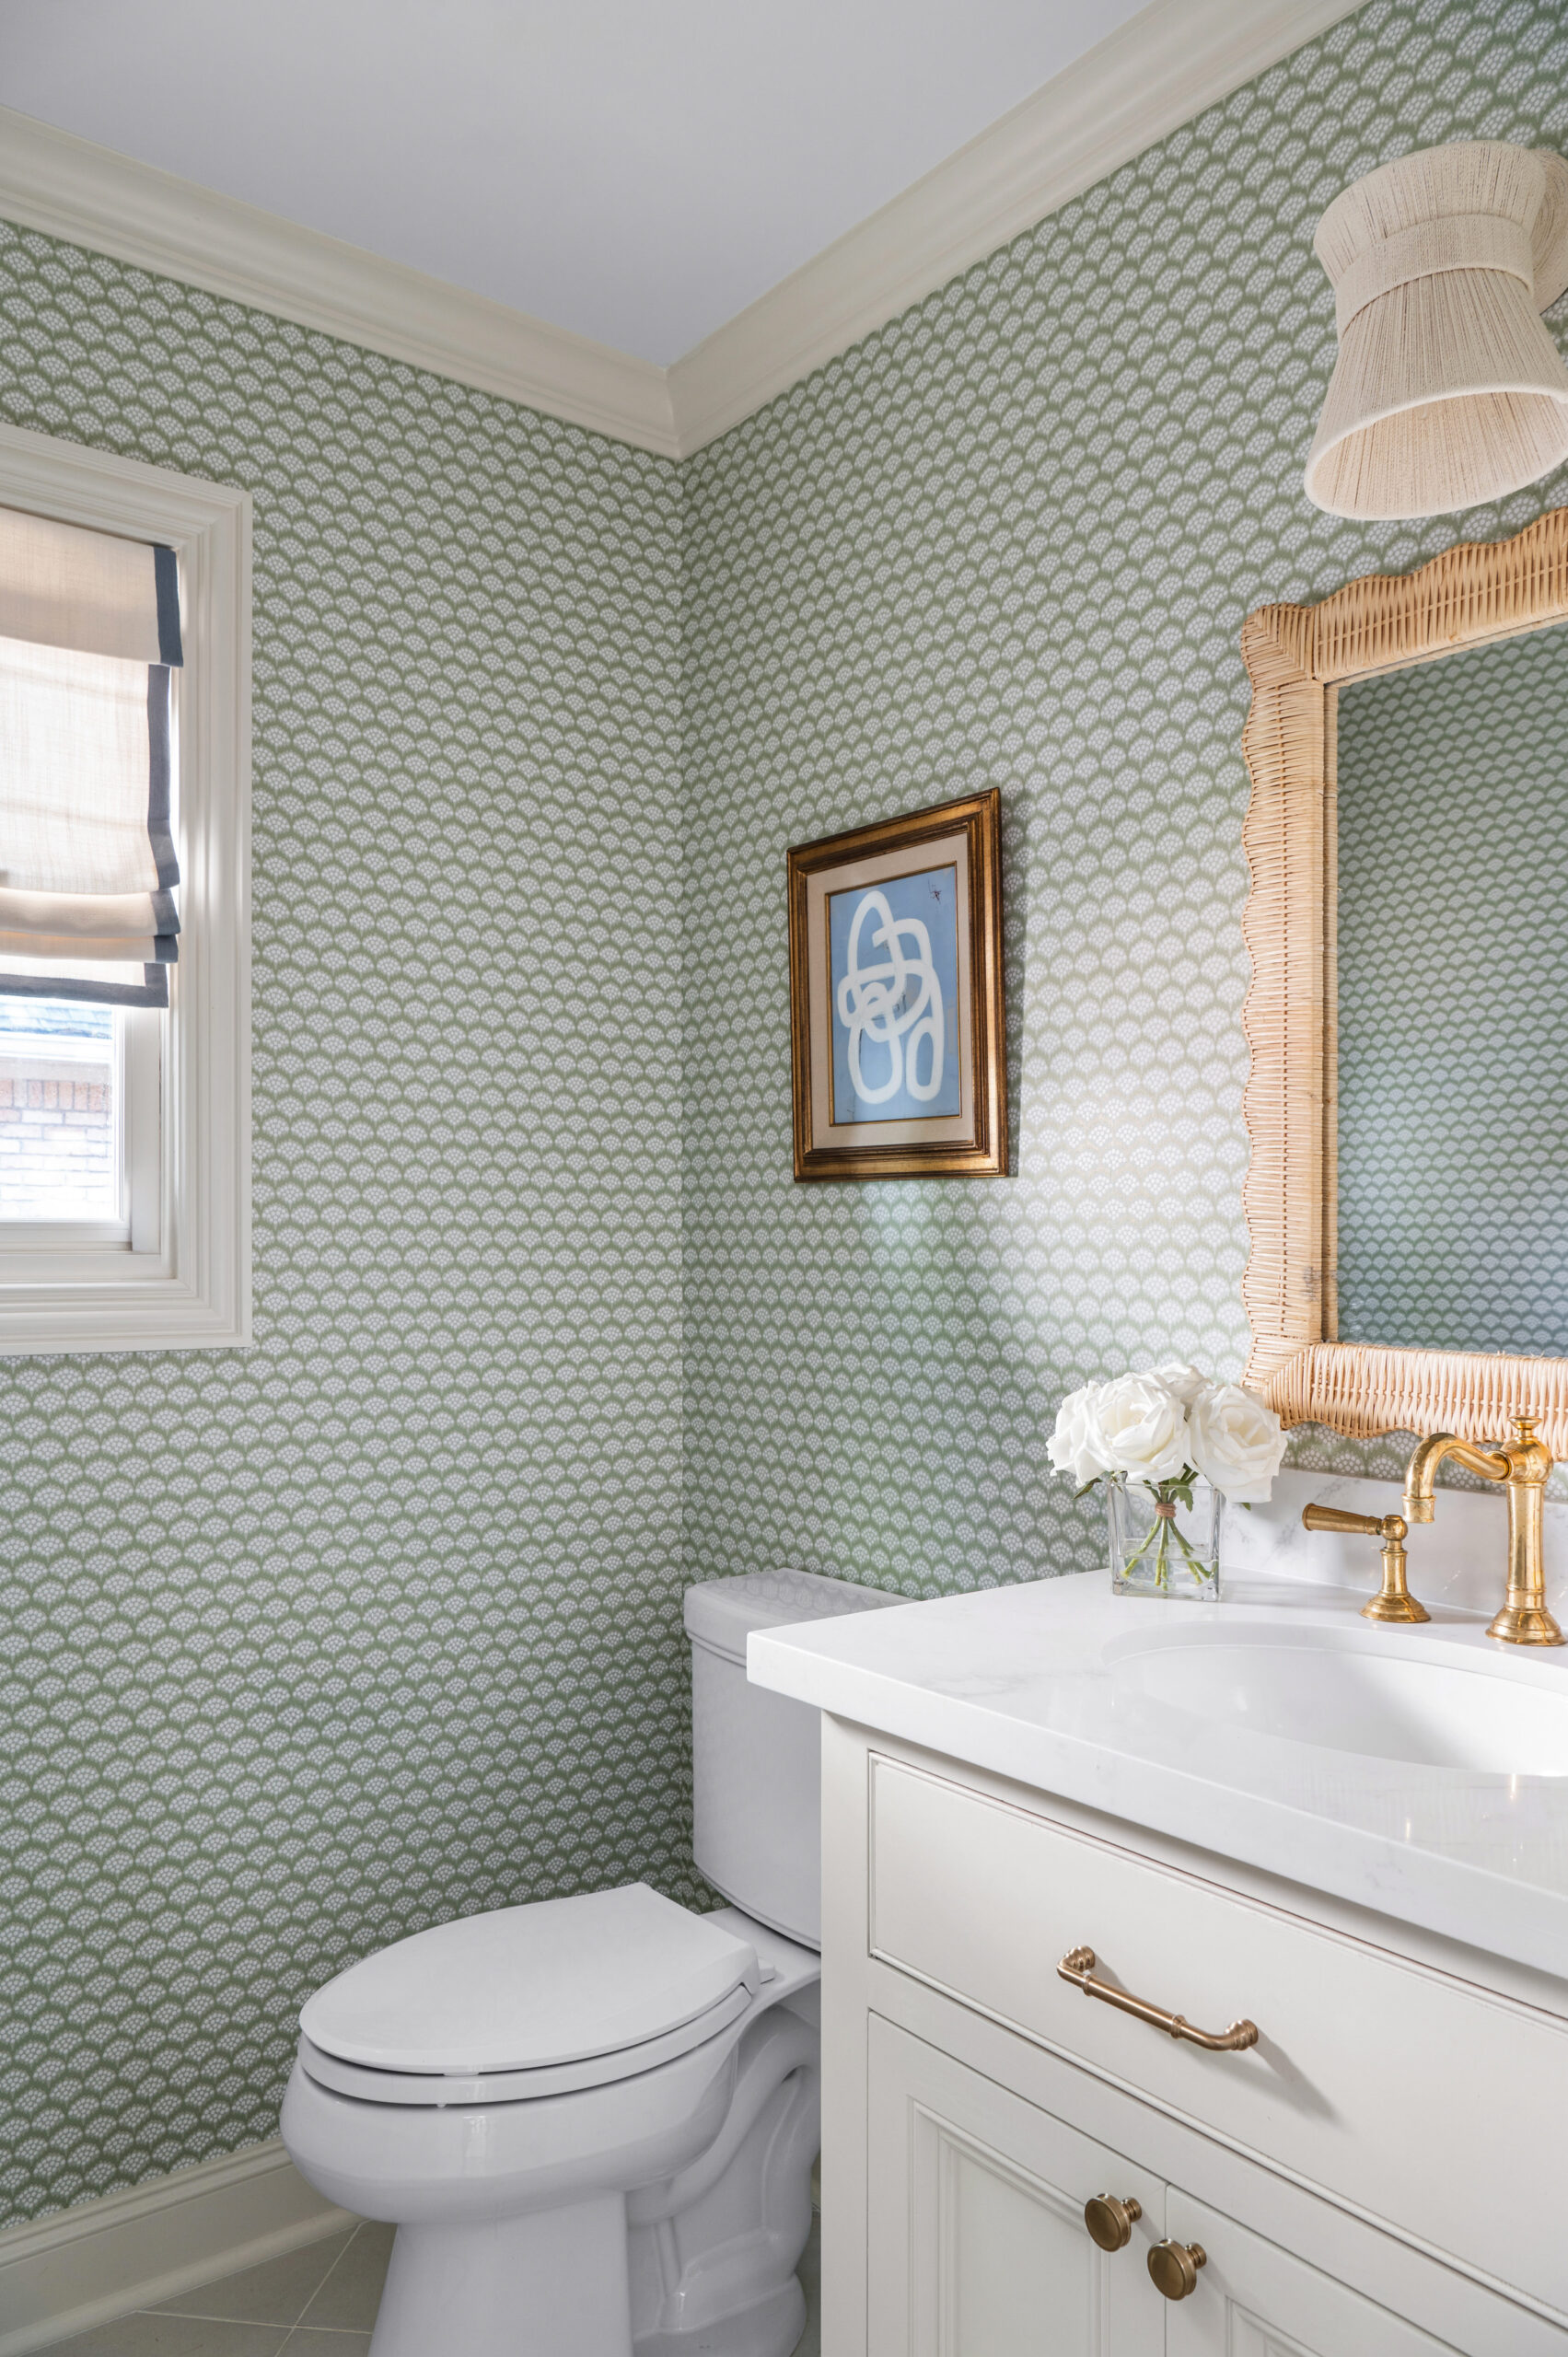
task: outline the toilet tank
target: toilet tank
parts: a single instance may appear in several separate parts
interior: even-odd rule
[[[905,1598],[812,1573],[784,1570],[716,1579],[686,1589],[684,1619],[692,1647],[694,1857],[705,1878],[749,1915],[812,1949],[820,1946],[820,1780],[819,1713],[814,1708],[748,1683],[745,1640],[751,1631],[898,1605]]]

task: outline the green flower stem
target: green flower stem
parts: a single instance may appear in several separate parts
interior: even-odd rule
[[[1143,1540],[1120,1566],[1120,1576],[1125,1579],[1153,1547],[1152,1571],[1155,1587],[1163,1591],[1169,1586],[1173,1537],[1197,1585],[1212,1585],[1216,1568],[1192,1547],[1172,1515],[1156,1515]],[[1190,1509],[1194,1504],[1191,1486],[1196,1469],[1185,1467],[1181,1475],[1155,1485],[1146,1485],[1158,1505],[1186,1504]],[[1126,1483],[1121,1484],[1125,1498]]]
[[[1213,1567],[1198,1554],[1175,1524],[1171,1525],[1178,1541],[1199,1579],[1205,1581],[1211,1577]]]
[[[1152,1527],[1132,1555],[1121,1566],[1123,1577],[1130,1572],[1155,1540],[1162,1526],[1157,1521]]]

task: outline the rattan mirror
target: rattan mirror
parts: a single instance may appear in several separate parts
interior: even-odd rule
[[[1253,1061],[1244,1105],[1252,1154],[1244,1199],[1251,1242],[1243,1291],[1253,1338],[1248,1377],[1289,1424],[1313,1420],[1348,1435],[1445,1430],[1477,1440],[1499,1434],[1514,1412],[1534,1413],[1555,1457],[1568,1457],[1568,1354],[1528,1355],[1484,1331],[1367,1334],[1375,1292],[1364,1295],[1360,1325],[1342,1320],[1341,1145],[1340,730],[1342,691],[1568,623],[1568,510],[1558,510],[1504,544],[1462,544],[1409,575],[1365,577],[1313,607],[1273,606],[1250,616],[1242,638],[1254,698],[1243,741],[1253,788],[1243,838],[1252,875],[1244,926],[1253,970],[1244,1017]],[[1568,1074],[1509,1024],[1488,1042],[1494,1068],[1501,1058],[1523,1109],[1532,1090],[1561,1087],[1568,1109]],[[1404,882],[1399,842],[1388,842],[1389,873]],[[1519,843],[1520,877],[1527,877],[1532,844]],[[1435,1324],[1465,1323],[1452,1303]]]

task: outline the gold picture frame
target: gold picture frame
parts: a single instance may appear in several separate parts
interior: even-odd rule
[[[787,854],[791,991],[795,1177],[798,1180],[1007,1174],[999,792],[993,790],[792,848]]]
[[[1249,616],[1241,644],[1254,695],[1242,742],[1253,788],[1242,837],[1252,877],[1243,925],[1252,972],[1243,1016],[1252,1061],[1243,1105],[1252,1154],[1243,1198],[1251,1245],[1242,1289],[1253,1339],[1247,1376],[1287,1425],[1312,1421],[1349,1436],[1444,1430],[1473,1441],[1496,1437],[1516,1413],[1533,1414],[1554,1457],[1568,1457],[1568,1360],[1386,1348],[1337,1341],[1336,702],[1344,683],[1568,620],[1568,509],[1558,509],[1504,543],[1459,545],[1405,576],[1366,576],[1312,607],[1272,605]]]

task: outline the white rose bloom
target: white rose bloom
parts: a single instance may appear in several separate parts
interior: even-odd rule
[[[1191,1411],[1192,1462],[1212,1485],[1235,1503],[1260,1503],[1268,1498],[1285,1449],[1285,1435],[1275,1414],[1252,1394],[1236,1384],[1215,1386],[1199,1398]]]
[[[1153,1374],[1130,1374],[1101,1387],[1090,1408],[1090,1438],[1109,1469],[1153,1484],[1179,1476],[1191,1461],[1187,1412],[1180,1399]]]
[[[1054,1472],[1070,1474],[1080,1487],[1102,1476],[1110,1469],[1096,1451],[1091,1435],[1091,1407],[1101,1387],[1093,1382],[1065,1398],[1059,1408],[1055,1427],[1047,1446]]]
[[[1151,1371],[1156,1380],[1163,1384],[1190,1412],[1195,1400],[1204,1392],[1214,1387],[1209,1378],[1188,1363],[1169,1362]]]

